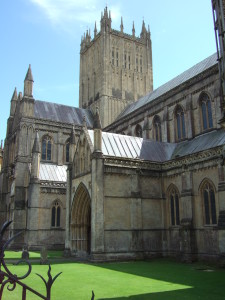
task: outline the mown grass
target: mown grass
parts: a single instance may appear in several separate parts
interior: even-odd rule
[[[96,300],[110,299],[119,300],[131,299],[134,300],[160,300],[164,299],[169,300],[202,300],[221,300],[225,299],[224,287],[225,279],[225,270],[208,267],[197,264],[182,264],[163,259],[144,262],[110,263],[95,264],[73,263],[56,263],[52,265],[52,275],[55,276],[58,272],[63,272],[55,282],[52,289],[52,300],[76,300],[91,299],[91,291],[94,290]],[[29,285],[40,292],[45,293],[44,285],[40,278],[34,273],[38,273],[47,279],[47,274],[48,266],[34,264],[32,267],[32,274],[24,281]],[[13,292],[5,292],[3,300],[17,300],[21,299],[21,291],[17,289]],[[10,269],[17,274],[24,274],[27,266],[16,266],[10,265]],[[39,298],[28,293],[27,299],[32,300],[38,300]]]
[[[21,259],[22,255],[22,251],[5,251],[5,258],[8,259],[18,260]],[[63,251],[60,251],[48,250],[48,257],[49,259],[62,258],[63,256]],[[29,258],[32,259],[41,259],[40,252],[35,252],[29,251]]]

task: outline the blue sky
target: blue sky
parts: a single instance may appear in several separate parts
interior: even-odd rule
[[[79,82],[79,56],[81,36],[89,27],[93,37],[94,21],[99,26],[101,14],[106,4],[111,11],[112,19],[112,27],[119,30],[121,17],[123,16],[124,31],[131,34],[133,21],[135,22],[136,36],[140,35],[143,18],[146,25],[150,25],[153,53],[153,73],[154,89],[210,55],[216,51],[211,4],[211,0],[175,0],[171,1],[165,0],[141,0],[137,1],[131,0],[111,0],[105,1],[94,0],[0,0],[0,36],[1,40],[0,53],[0,67],[1,71],[0,82],[1,97],[0,122],[0,139],[5,139],[7,120],[9,116],[10,102],[15,86],[18,92],[23,90],[23,83],[29,64],[31,64],[34,81],[34,99],[41,100],[73,106],[78,106]]]

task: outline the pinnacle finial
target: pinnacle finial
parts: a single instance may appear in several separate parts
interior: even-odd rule
[[[34,152],[39,153],[40,153],[39,137],[38,131],[36,131],[34,143],[32,151],[32,153],[36,153]]]
[[[94,35],[95,38],[97,34],[97,31],[96,20],[95,22]]]
[[[121,16],[121,23],[120,27],[122,34],[123,32],[124,27],[123,24],[123,18]]]
[[[22,100],[22,96],[23,98],[22,93],[23,92],[19,92],[18,96],[18,100]]]
[[[71,144],[76,144],[75,133],[75,129],[74,125],[72,126],[71,137],[70,138]]]
[[[29,64],[29,66],[25,79],[25,81],[32,81],[33,83],[33,80],[34,82],[33,77],[31,69],[31,64]]]
[[[133,22],[132,32],[133,38],[135,35],[135,29],[134,20]]]
[[[101,129],[102,128],[101,123],[100,117],[99,114],[99,109],[100,108],[96,107],[96,112],[94,120],[93,128],[96,129]]]
[[[17,88],[15,87],[11,100],[12,101],[13,100],[17,100],[18,99],[17,92]]]
[[[86,116],[84,115],[83,114],[83,119],[82,124],[85,129],[87,126],[86,120]]]

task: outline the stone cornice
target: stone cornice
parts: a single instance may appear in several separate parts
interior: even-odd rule
[[[198,170],[207,168],[211,168],[217,166],[222,163],[223,145],[215,148],[196,153],[195,153],[168,161],[164,162],[154,162],[136,159],[131,159],[114,157],[104,156],[104,161],[105,171],[108,172],[113,171],[112,167],[132,169],[139,170],[141,176],[146,174],[142,174],[142,170],[146,170],[155,172],[170,172],[166,174],[169,176],[173,174],[178,172],[179,174],[184,172],[187,170]]]
[[[54,188],[58,188],[62,189],[60,188],[66,189],[66,187],[67,183],[65,182],[61,182],[45,181],[41,181],[40,183],[41,187],[49,187]]]

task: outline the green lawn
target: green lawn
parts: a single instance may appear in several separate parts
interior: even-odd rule
[[[120,300],[130,299],[135,300],[143,300],[148,299],[159,300],[163,299],[168,300],[196,300],[221,300],[225,299],[225,270],[208,267],[205,267],[199,264],[181,264],[167,260],[162,259],[145,262],[111,263],[94,264],[74,263],[60,263],[52,265],[52,274],[53,276],[60,272],[64,272],[57,278],[52,289],[52,300],[74,300],[91,299],[91,292],[93,288],[97,300],[109,299]],[[41,280],[35,273],[38,273],[47,279],[47,274],[48,266],[41,266],[35,263],[32,268],[32,274],[24,281],[38,291],[44,293],[44,286]],[[21,295],[17,288],[15,292],[5,292],[3,300],[21,300]],[[27,270],[25,266],[11,266],[10,267],[12,271],[21,275]],[[40,299],[30,294],[28,300]]]
[[[9,251],[5,251],[5,258],[8,259],[14,259],[18,260],[21,259],[22,255],[22,251],[11,251],[7,250]],[[54,258],[61,258],[63,255],[63,251],[58,251],[48,250],[48,257],[49,259]],[[40,259],[40,252],[35,252],[29,251],[29,258],[32,259]]]

